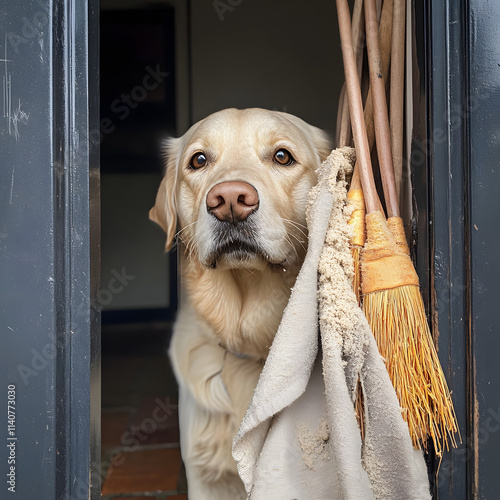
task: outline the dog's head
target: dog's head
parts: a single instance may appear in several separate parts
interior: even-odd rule
[[[166,141],[166,173],[159,188],[155,205],[150,212],[150,218],[161,226],[167,233],[166,250],[171,248],[176,234],[185,245],[188,255],[207,268],[226,268],[243,267],[251,269],[262,269],[266,266],[287,265],[300,262],[305,252],[306,238],[305,214],[308,192],[316,180],[315,170],[331,151],[330,142],[324,132],[287,113],[252,108],[243,110],[227,109],[213,114],[192,126],[184,136]]]

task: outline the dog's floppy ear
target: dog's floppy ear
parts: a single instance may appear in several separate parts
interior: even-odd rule
[[[176,232],[177,222],[176,192],[178,173],[178,157],[181,139],[169,138],[163,142],[164,155],[166,166],[165,174],[161,182],[156,198],[155,204],[149,213],[149,218],[161,226],[167,235],[166,248],[167,252],[172,246]]]
[[[320,129],[314,126],[310,126],[311,132],[312,137],[315,148],[318,153],[321,163],[329,156],[331,152],[333,147],[332,142],[327,133]]]

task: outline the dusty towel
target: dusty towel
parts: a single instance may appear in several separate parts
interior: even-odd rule
[[[333,152],[318,171],[319,182],[311,192],[308,213],[309,245],[305,261],[298,277],[250,405],[233,444],[233,454],[249,497],[253,500],[342,500],[417,500],[430,499],[426,468],[421,452],[413,449],[406,424],[401,417],[398,401],[366,320],[358,306],[352,288],[353,263],[348,244],[349,232],[346,209],[346,176],[352,169],[354,152],[349,147]],[[365,408],[365,440],[361,439],[354,408],[358,378],[362,383]]]

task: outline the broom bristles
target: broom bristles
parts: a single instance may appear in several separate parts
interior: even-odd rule
[[[369,293],[363,296],[363,308],[377,343],[381,355],[384,359],[390,378],[397,393],[404,419],[408,424],[413,446],[420,450],[422,446],[427,452],[427,439],[431,437],[437,455],[442,456],[443,449],[449,450],[449,444],[456,447],[454,434],[458,432],[455,413],[449,390],[439,360],[429,328],[419,287],[414,285],[403,285],[395,288]]]

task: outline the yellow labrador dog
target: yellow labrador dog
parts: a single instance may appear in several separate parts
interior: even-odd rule
[[[231,452],[231,445],[249,403],[306,251],[307,240],[305,214],[308,192],[316,180],[315,171],[330,152],[330,144],[324,132],[289,114],[253,108],[241,110],[229,109],[218,112],[193,125],[184,136],[166,142],[166,171],[149,217],[166,231],[168,251],[176,239],[181,258],[183,296],[169,352],[179,385],[179,412],[182,456],[186,467],[190,500],[232,500],[247,498]]]

